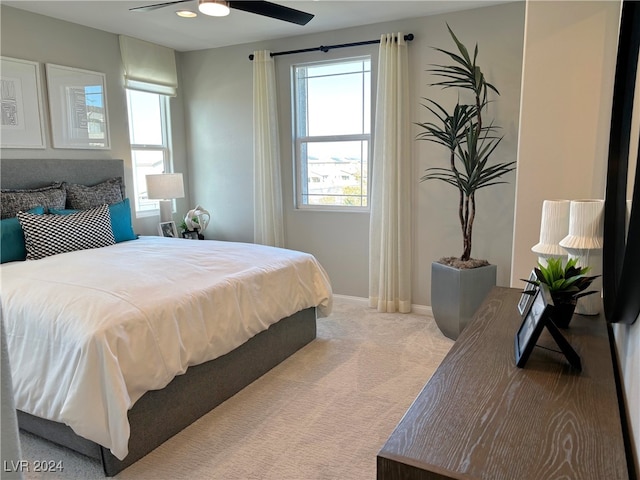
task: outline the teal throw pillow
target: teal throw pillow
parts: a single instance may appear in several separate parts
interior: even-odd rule
[[[16,261],[25,261],[27,252],[26,250],[23,230],[17,217],[0,220],[0,263],[4,263]],[[35,207],[27,211],[30,213],[40,215],[44,214],[44,207]]]
[[[117,243],[137,239],[132,226],[130,205],[129,198],[126,198],[122,201],[114,204],[108,205],[108,207],[111,219],[111,224],[116,244]],[[78,212],[78,210],[70,209],[57,210],[55,209],[49,209],[49,213],[66,215]]]

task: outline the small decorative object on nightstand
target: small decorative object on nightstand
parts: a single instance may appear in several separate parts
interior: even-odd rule
[[[198,239],[204,240],[203,233],[210,221],[210,215],[208,211],[204,209],[198,204],[194,209],[188,211],[181,226],[185,231],[185,233],[194,232],[196,233]]]
[[[197,231],[190,231],[186,230],[182,232],[182,234],[183,238],[188,239],[195,240],[199,240],[199,235]]]
[[[159,233],[164,237],[179,238],[175,222],[171,221],[166,222],[161,222],[158,227]]]

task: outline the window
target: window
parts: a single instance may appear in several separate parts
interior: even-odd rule
[[[127,96],[132,161],[136,210],[137,215],[155,214],[159,208],[158,200],[149,200],[147,197],[145,176],[149,174],[158,174],[171,171],[171,152],[169,144],[169,117],[168,96],[128,89]]]
[[[300,65],[293,66],[295,155],[296,163],[296,208],[333,208],[362,210],[368,208],[368,175],[371,120],[371,61],[369,56],[344,60]]]

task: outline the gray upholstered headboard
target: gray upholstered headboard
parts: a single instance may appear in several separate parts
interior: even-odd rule
[[[114,177],[124,177],[124,160],[116,159],[73,160],[67,159],[9,159],[1,158],[0,163],[0,188],[35,188],[59,181],[88,185],[93,185]]]

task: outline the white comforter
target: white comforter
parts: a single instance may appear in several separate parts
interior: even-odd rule
[[[6,326],[17,408],[34,415],[69,425],[76,433],[108,448],[120,460],[128,454],[129,426],[126,412],[146,391],[162,388],[189,366],[207,361],[229,352],[280,319],[307,307],[318,306],[319,316],[329,315],[331,308],[331,287],[326,273],[313,256],[299,252],[250,244],[174,239],[157,237],[142,238],[103,248],[62,254],[35,261],[7,263],[0,267],[2,311]]]

